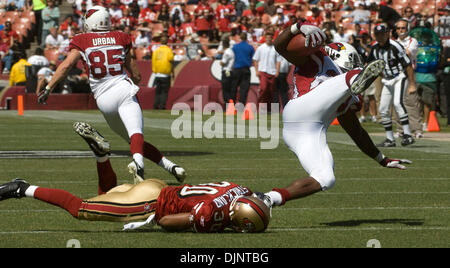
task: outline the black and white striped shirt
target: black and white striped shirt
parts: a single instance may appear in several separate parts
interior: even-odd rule
[[[368,62],[375,60],[381,59],[385,61],[386,65],[383,71],[383,77],[387,79],[393,78],[399,75],[400,73],[405,72],[407,66],[412,63],[410,59],[406,53],[406,51],[403,46],[396,41],[389,39],[387,44],[383,47],[382,47],[377,43],[374,44],[369,55]]]

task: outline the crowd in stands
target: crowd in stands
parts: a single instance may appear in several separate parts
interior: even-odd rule
[[[441,36],[443,48],[450,47],[450,0],[224,0],[72,0],[72,13],[62,18],[58,7],[63,1],[48,0],[43,2],[39,0],[0,0],[0,51],[3,73],[9,73],[14,63],[19,60],[17,56],[24,53],[13,53],[28,47],[35,39],[44,51],[43,55],[50,61],[60,61],[65,58],[70,38],[82,30],[82,18],[85,11],[93,5],[101,5],[109,9],[111,15],[113,29],[130,33],[138,60],[151,60],[151,54],[160,46],[161,38],[168,39],[168,46],[173,50],[175,62],[185,60],[203,60],[220,59],[224,51],[222,44],[224,39],[232,46],[239,41],[242,33],[246,34],[248,43],[256,48],[265,42],[265,35],[270,32],[275,38],[280,31],[301,19],[318,26],[322,28],[328,37],[328,42],[347,42],[353,44],[365,58],[373,41],[373,28],[378,24],[384,22],[392,29],[393,38],[396,38],[395,24],[401,17],[408,21],[411,29],[418,26],[430,28]]]

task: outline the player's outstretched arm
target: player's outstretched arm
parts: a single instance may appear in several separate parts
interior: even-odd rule
[[[339,122],[344,129],[360,149],[364,153],[375,160],[384,167],[393,168],[397,168],[403,170],[407,168],[402,164],[411,164],[412,162],[406,159],[392,159],[385,156],[381,153],[375,145],[367,132],[361,125],[356,115],[352,110],[348,110],[346,113],[338,117]]]
[[[164,229],[171,232],[182,231],[192,228],[193,224],[193,223],[190,219],[190,217],[191,213],[178,213],[180,214],[167,215],[163,217],[158,221],[158,225],[159,225]]]
[[[81,55],[79,51],[73,48],[69,53],[64,61],[60,64],[56,70],[54,76],[53,74],[51,81],[47,85],[44,90],[41,88],[37,88],[38,100],[39,103],[45,103],[49,95],[58,84],[67,76],[69,72],[76,63],[81,59]]]
[[[141,75],[138,68],[135,60],[134,57],[135,54],[134,49],[130,49],[130,53],[129,51],[126,56],[126,60],[125,64],[126,68],[129,72],[131,76],[132,81],[138,86],[141,80]]]

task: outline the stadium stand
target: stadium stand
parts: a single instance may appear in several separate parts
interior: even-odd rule
[[[127,24],[126,20],[115,20],[113,27],[118,30],[129,32],[134,41],[139,34],[137,28],[142,27],[150,29],[153,37],[152,43],[146,47],[136,47],[135,55],[143,71],[145,79],[140,85],[148,87],[151,79],[150,63],[153,46],[158,45],[157,35],[167,35],[169,39],[169,46],[173,48],[176,63],[187,60],[187,41],[196,30],[202,18],[210,24],[208,31],[199,32],[200,42],[205,53],[203,60],[211,60],[200,69],[205,70],[207,64],[211,70],[212,60],[220,57],[219,42],[224,34],[229,35],[231,40],[238,42],[238,35],[242,32],[247,32],[249,41],[255,48],[264,41],[264,31],[271,31],[276,33],[294,23],[298,19],[311,19],[313,15],[312,8],[317,6],[321,11],[321,27],[324,22],[331,23],[334,31],[338,25],[343,25],[346,34],[356,36],[362,33],[372,34],[374,26],[379,23],[377,11],[371,6],[364,7],[371,12],[371,24],[361,24],[361,32],[355,34],[355,26],[351,18],[342,18],[352,12],[355,2],[371,2],[375,5],[387,5],[393,8],[401,15],[406,7],[410,7],[414,10],[415,16],[431,22],[431,26],[436,31],[444,34],[442,38],[444,46],[448,46],[450,34],[450,0],[387,0],[355,1],[327,0],[319,1],[317,5],[309,4],[303,1],[293,0],[275,0],[275,9],[280,9],[289,20],[279,24],[275,22],[274,17],[269,15],[269,8],[264,1],[252,0],[248,1],[256,6],[255,11],[245,13],[249,14],[245,20],[239,15],[247,8],[243,2],[235,1],[230,1],[224,6],[220,1],[214,0],[204,1],[214,12],[206,12],[201,8],[204,4],[197,0],[183,1],[176,0],[162,1],[149,1],[147,6],[135,6],[136,1],[126,6],[124,1],[118,1],[121,10],[130,9],[132,15],[140,23],[136,25]],[[15,49],[27,48],[30,53],[36,46],[36,18],[34,13],[28,5],[21,10],[14,10],[0,9],[0,25],[4,25],[8,21],[12,23],[12,31],[18,35]],[[59,6],[61,10],[60,25],[69,14],[73,19],[73,25],[66,25],[58,30],[61,35],[65,31],[69,38],[82,30],[81,20],[82,14],[90,6],[85,6],[83,1],[77,1],[73,5],[66,1],[61,1]],[[64,47],[60,48],[46,49],[44,53],[48,60],[53,60],[59,62],[64,55]],[[170,18],[159,18],[160,11],[164,5],[169,5]],[[92,0],[93,4],[99,4],[108,7],[112,0]],[[219,22],[228,24],[228,31],[219,32]],[[0,33],[4,36],[11,36],[2,29]],[[3,73],[0,78],[6,80],[9,76]],[[216,84],[204,84],[215,89]],[[145,16],[141,18],[144,9],[148,11]],[[175,24],[178,19],[182,24]],[[182,81],[177,79],[175,85]],[[182,11],[177,14],[176,10]],[[79,63],[81,69],[84,67]]]

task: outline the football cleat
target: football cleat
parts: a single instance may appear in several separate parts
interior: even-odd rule
[[[129,173],[133,175],[134,180],[134,184],[137,184],[144,181],[144,168],[140,167],[134,160],[128,165],[128,169]]]
[[[181,167],[177,165],[176,165],[172,167],[171,172],[173,175],[177,180],[180,184],[184,182],[184,181],[187,176],[186,171]]]
[[[102,157],[110,154],[110,145],[108,141],[94,128],[87,123],[83,122],[75,122],[73,126],[74,131],[82,137],[87,143],[91,149],[97,157]]]
[[[402,138],[401,145],[403,146],[407,146],[412,144],[416,142],[415,141],[414,139],[411,135],[405,134],[404,134]]]
[[[385,62],[382,60],[376,60],[369,63],[357,76],[353,83],[351,84],[350,89],[352,93],[356,95],[361,93],[367,89],[368,89],[371,84],[376,80],[381,73],[385,67]]]
[[[270,217],[271,219],[272,215],[273,202],[271,197],[262,192],[256,192],[251,195],[263,201],[266,206],[269,207],[270,213]]]
[[[387,139],[381,143],[376,145],[378,147],[396,147],[396,145],[395,141],[389,140],[391,139]]]
[[[12,198],[20,198],[25,197],[25,192],[28,188],[30,185],[24,180],[16,178],[12,181],[11,182],[0,185],[0,201],[1,201]]]

